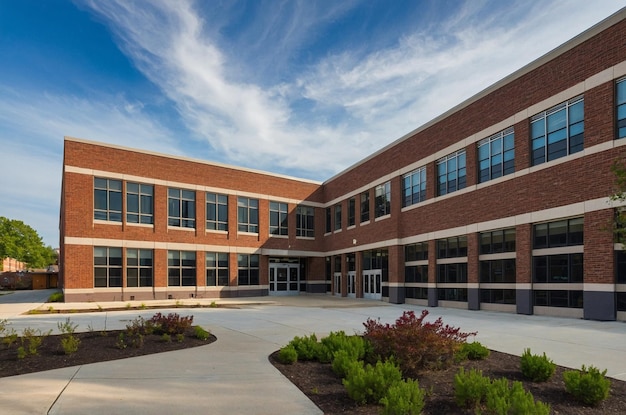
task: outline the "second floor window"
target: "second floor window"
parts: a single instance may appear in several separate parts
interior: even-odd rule
[[[328,233],[332,231],[332,221],[331,223],[332,218],[332,214],[331,207],[327,207],[325,211],[325,218],[326,216],[325,223],[325,233]]]
[[[207,193],[206,196],[206,230],[213,230],[228,231],[228,196],[223,194]]]
[[[409,206],[424,201],[426,198],[426,167],[422,167],[414,171],[403,176],[403,185],[404,189],[403,196],[403,207]]]
[[[270,226],[269,231],[271,235],[288,235],[288,207],[287,203],[270,202]]]
[[[314,207],[306,206],[298,206],[296,209],[296,236],[305,237],[314,237]]]
[[[258,219],[258,201],[259,200],[245,197],[238,197],[238,231],[241,232],[258,233],[258,228],[259,224]]]
[[[532,165],[537,165],[584,150],[584,101],[582,96],[563,103],[532,117],[531,121]]]
[[[356,203],[355,198],[350,198],[348,201],[348,227],[353,226],[355,225]]]
[[[335,214],[334,229],[335,231],[340,230],[341,230],[342,226],[342,209],[341,205],[335,205],[334,210]]]
[[[128,223],[153,224],[153,197],[154,189],[152,185],[127,182],[126,185],[126,219]]]
[[[188,228],[195,228],[195,192],[191,190],[180,189],[176,188],[168,188],[168,226]]]
[[[370,210],[369,203],[369,191],[367,191],[360,194],[360,221],[361,223],[366,222],[370,220],[370,216],[369,214]]]
[[[514,135],[513,128],[509,128],[491,137],[481,140],[478,144],[479,182],[482,183],[514,172]]]
[[[626,79],[621,79],[616,85],[616,102],[617,108],[616,112],[617,118],[617,138],[622,138],[626,137]]]
[[[437,162],[438,182],[437,194],[440,196],[462,189],[466,187],[466,153],[464,149],[455,153],[449,155],[441,159]]]
[[[119,180],[100,178],[94,178],[94,219],[107,221],[122,222],[122,182]]]
[[[386,182],[386,183],[376,186],[375,190],[376,198],[376,204],[375,217],[379,217],[391,214],[390,206],[391,192],[391,188],[390,182]]]

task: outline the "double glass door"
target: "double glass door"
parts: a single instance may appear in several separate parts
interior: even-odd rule
[[[269,291],[270,295],[297,295],[299,292],[299,264],[270,263],[269,270]]]
[[[382,299],[381,280],[382,270],[368,270],[363,272],[363,297],[367,299],[373,299],[378,300]]]

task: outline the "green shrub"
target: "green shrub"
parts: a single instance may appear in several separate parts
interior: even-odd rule
[[[163,333],[161,336],[161,340],[164,342],[171,342],[172,340],[171,335],[166,333]]]
[[[474,369],[466,372],[462,366],[454,378],[454,388],[455,400],[460,407],[465,408],[476,408],[484,399],[490,384],[490,378],[483,376],[482,371]]]
[[[406,311],[396,321],[393,325],[383,324],[378,320],[369,319],[364,323],[365,329],[364,338],[370,342],[374,353],[384,359],[392,357],[396,358],[404,374],[411,377],[417,377],[418,371],[425,368],[430,369],[437,369],[447,367],[454,362],[454,358],[456,353],[469,336],[476,333],[462,333],[460,329],[443,324],[442,319],[438,318],[433,322],[424,322],[425,317],[429,314],[425,309],[418,318],[413,311]]]
[[[9,330],[5,330],[6,332],[3,337],[2,340],[3,344],[5,344],[9,349],[17,341],[19,337],[17,333],[14,328],[10,328]]]
[[[337,332],[332,332],[326,337],[321,340],[317,352],[317,358],[320,362],[325,363],[331,362],[335,353],[340,350],[344,350],[357,359],[362,359],[365,355],[366,350],[365,341],[362,337],[354,335],[348,336],[342,331]]]
[[[278,354],[278,359],[281,363],[286,364],[292,364],[298,361],[298,354],[295,348],[291,345],[288,345],[282,348],[281,348]]]
[[[415,380],[409,379],[409,380],[397,382],[389,387],[385,395],[380,401],[383,406],[382,415],[417,415],[421,413],[424,407],[424,403],[425,391],[419,388],[419,383]]]
[[[187,330],[191,328],[193,321],[193,316],[188,316],[182,317],[176,313],[170,313],[166,316],[160,313],[156,313],[151,319],[150,321],[155,334],[163,334],[165,333],[171,335],[184,334]]]
[[[369,403],[377,403],[382,399],[389,388],[396,383],[401,381],[402,377],[399,367],[392,361],[382,362],[378,361],[375,366],[369,365],[364,366],[354,365],[349,369],[347,374],[343,381],[349,396],[358,403],[362,404]]]
[[[78,351],[79,346],[80,342],[80,339],[73,335],[68,335],[61,338],[61,345],[65,354],[68,355],[72,354]]]
[[[529,392],[525,391],[521,382],[513,382],[512,386],[509,386],[509,381],[505,378],[493,380],[487,388],[485,398],[484,413],[496,415],[519,414],[546,415],[550,415],[550,406],[539,401],[535,401],[533,395]]]
[[[556,367],[552,360],[547,357],[545,353],[542,356],[538,355],[532,355],[530,349],[525,349],[521,357],[521,371],[524,376],[534,382],[544,382],[551,378],[555,371]]]
[[[206,330],[200,326],[195,326],[194,329],[194,336],[199,339],[202,340],[207,340],[210,336],[210,332]]]
[[[470,343],[463,343],[458,351],[456,356],[458,361],[467,360],[465,359],[474,360],[483,360],[487,358],[490,354],[490,350],[478,342],[472,342]]]
[[[17,355],[18,359],[24,359],[27,355],[26,349],[22,346],[19,346],[17,349]]]
[[[115,344],[118,349],[126,349],[127,347],[127,345],[125,339],[125,338],[123,331],[121,334],[120,332]]]
[[[567,392],[573,395],[576,399],[585,404],[595,406],[603,400],[607,398],[609,394],[610,384],[610,380],[605,377],[607,370],[600,372],[598,368],[590,365],[588,369],[583,365],[580,371],[566,371],[563,375],[565,385]]]
[[[363,367],[364,363],[360,360],[359,360],[352,354],[349,351],[341,349],[343,350],[339,350],[334,354],[331,365],[334,373],[342,378],[346,377],[349,371],[355,369],[355,366]]]
[[[47,302],[63,302],[64,300],[64,296],[62,292],[56,292],[52,294],[51,294],[48,299]]]
[[[29,355],[38,355],[38,350],[42,343],[44,338],[48,336],[51,332],[42,333],[40,329],[24,328],[20,340],[21,346],[25,351]]]
[[[320,347],[316,336],[314,333],[309,336],[299,337],[297,336],[288,344],[294,347],[297,352],[298,360],[307,361],[313,360],[317,359]]]

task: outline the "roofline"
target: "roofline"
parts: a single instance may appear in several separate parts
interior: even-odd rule
[[[597,35],[601,32],[618,23],[626,18],[626,6],[605,19],[601,21],[559,46],[498,81],[433,119],[413,130],[345,169],[323,182],[324,186],[325,185],[372,159],[384,152],[445,119],[455,113],[465,108],[493,92],[523,76]]]
[[[115,149],[150,155],[172,159],[203,164],[216,167],[225,168],[257,174],[301,182],[313,184],[320,186],[323,182],[301,178],[275,173],[253,169],[222,163],[182,156],[170,155],[152,151],[139,149],[123,146],[84,139],[67,136],[65,136],[63,140],[74,142],[100,146]]]

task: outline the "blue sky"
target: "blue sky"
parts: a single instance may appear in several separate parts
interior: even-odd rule
[[[427,0],[229,1],[27,0],[0,0],[0,216],[21,220],[35,228],[47,244],[57,247],[63,136],[69,136],[236,165],[322,181],[442,113],[621,9],[626,2],[611,0],[518,0]]]

